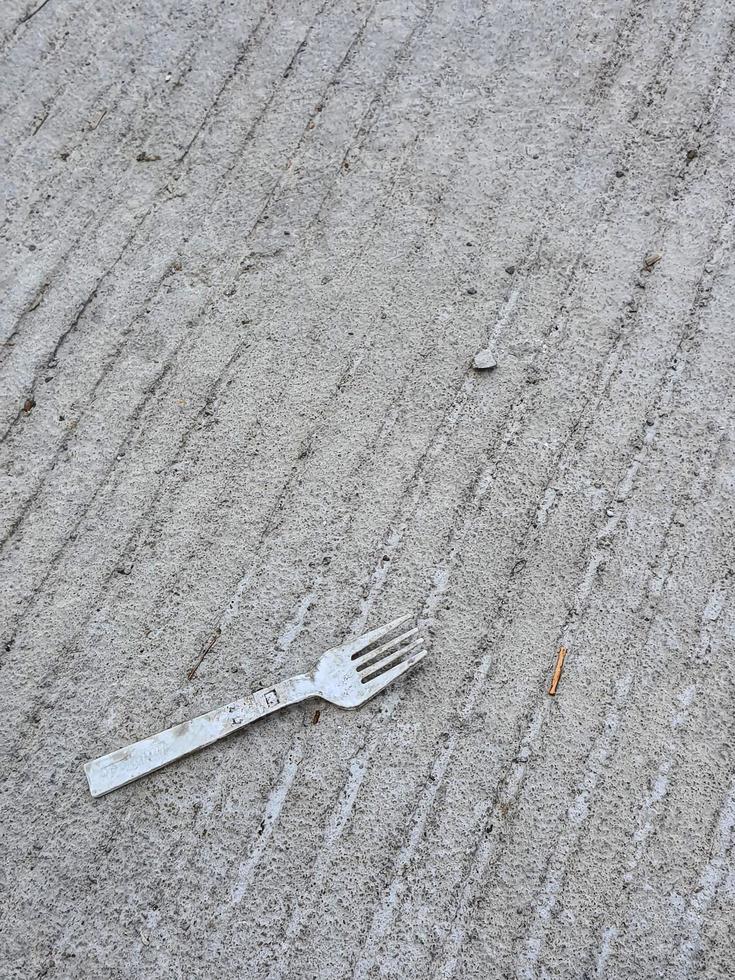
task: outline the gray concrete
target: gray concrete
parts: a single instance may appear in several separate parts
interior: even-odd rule
[[[719,977],[735,975],[733,575],[735,228],[735,3],[712,0],[646,0],[545,3],[469,0],[263,2],[6,0],[0,8],[3,226],[1,388],[2,558],[2,978],[272,978]],[[410,680],[353,714],[313,703],[286,711],[215,747],[99,801],[89,798],[82,762],[312,664],[325,647],[407,609],[419,609],[433,653]],[[546,693],[559,645],[570,649],[556,699]],[[473,355],[489,346],[497,369],[474,371]]]

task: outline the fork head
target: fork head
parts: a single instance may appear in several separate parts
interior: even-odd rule
[[[320,696],[331,703],[346,708],[357,707],[376,695],[391,682],[415,666],[426,654],[426,648],[410,613],[368,632],[355,639],[328,651],[321,658],[314,671],[314,680]]]

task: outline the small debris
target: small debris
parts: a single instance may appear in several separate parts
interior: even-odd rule
[[[107,110],[105,107],[93,115],[90,119],[88,123],[88,129],[93,132],[99,125],[105,117]]]
[[[469,295],[476,295],[477,291],[477,289],[473,286],[471,286],[466,289],[466,293]]]
[[[512,275],[515,273],[516,269],[515,265],[511,264],[505,267],[505,271],[508,275]]]
[[[23,405],[22,409],[25,414],[29,414],[34,407],[36,407],[36,402],[34,398],[31,397],[26,399]]]
[[[644,260],[643,269],[650,272],[658,262],[662,259],[662,255],[659,253],[650,253]]]
[[[698,150],[695,148],[691,148],[687,151],[687,155],[686,157],[688,162],[690,162],[698,157]]]
[[[204,645],[196,662],[189,670],[187,673],[187,679],[191,681],[196,675],[198,669],[205,658],[217,641],[221,633],[221,628],[217,627],[209,639]]]
[[[37,134],[47,119],[49,114],[48,110],[45,110],[43,113],[36,117],[34,121],[33,132],[33,137]]]
[[[317,709],[314,713],[312,720],[312,725],[315,725],[319,723],[321,713],[319,709]]]
[[[29,306],[26,312],[31,312],[37,308],[40,304],[43,298],[47,284],[39,289],[35,297]]]
[[[551,696],[555,696],[561,675],[565,658],[568,652],[566,648],[562,646],[558,652],[557,660],[550,687],[548,693]]]
[[[161,159],[160,155],[150,154],[142,150],[136,157],[137,162],[155,162]]]
[[[480,351],[476,354],[473,360],[473,367],[477,370],[492,370],[497,366],[497,362],[492,351],[488,348]]]

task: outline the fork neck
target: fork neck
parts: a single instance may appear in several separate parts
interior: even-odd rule
[[[298,674],[288,679],[255,692],[252,696],[261,715],[270,713],[288,705],[300,702],[319,695],[312,674]]]

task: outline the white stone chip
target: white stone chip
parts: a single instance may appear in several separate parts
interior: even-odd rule
[[[490,349],[485,349],[478,352],[473,359],[473,367],[478,370],[489,370],[493,369],[497,366],[497,362],[493,353]]]

